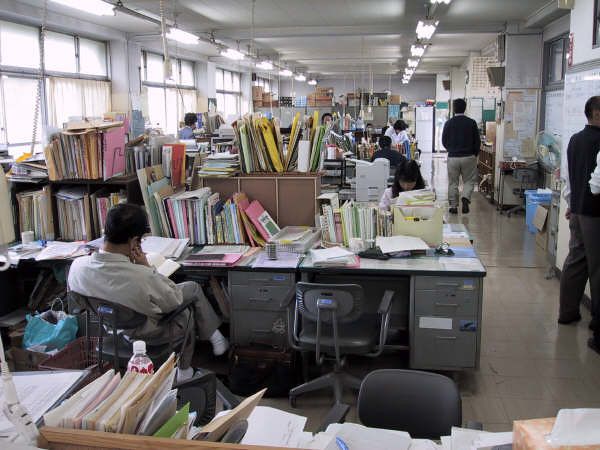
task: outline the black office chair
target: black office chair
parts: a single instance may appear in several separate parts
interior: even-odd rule
[[[134,335],[125,337],[128,331],[132,331],[144,325],[148,317],[129,308],[107,300],[87,297],[70,290],[68,294],[70,314],[85,314],[85,337],[91,337],[92,320],[97,320],[97,333],[99,338],[97,350],[99,364],[101,368],[104,356],[112,357],[114,369],[124,368],[132,354],[132,341],[136,339]],[[147,355],[157,366],[163,363],[172,352],[182,351],[188,345],[194,345],[194,308],[193,301],[183,303],[173,311],[163,316],[158,322],[158,326],[163,326],[169,330],[169,336],[167,340],[146,342]],[[173,333],[174,319],[184,312],[188,311],[184,333],[175,337]],[[105,333],[112,335],[112,339],[104,339]]]
[[[290,344],[294,349],[305,352],[315,349],[317,365],[321,365],[326,357],[334,357],[334,371],[289,390],[290,405],[295,406],[297,396],[325,388],[333,388],[336,406],[341,404],[343,387],[349,387],[358,391],[361,380],[344,372],[345,359],[343,355],[349,354],[376,357],[382,353],[387,338],[392,300],[394,291],[385,291],[377,313],[369,314],[363,312],[364,293],[361,286],[352,284],[318,284],[299,282],[296,288],[296,300],[293,325],[287,327]]]
[[[457,387],[453,380],[442,375],[420,371],[393,369],[384,369],[371,372],[364,379],[360,387],[357,410],[359,419],[362,424],[369,427],[407,431],[413,438],[438,439],[442,436],[450,435],[452,426],[462,426],[461,398]]]

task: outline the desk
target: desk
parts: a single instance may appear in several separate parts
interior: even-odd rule
[[[483,286],[486,271],[478,258],[438,257],[422,257],[391,259],[386,261],[361,259],[359,268],[316,268],[308,257],[300,264],[299,271],[303,281],[331,283],[356,283],[362,285],[369,296],[369,301],[365,306],[366,310],[376,311],[378,301],[385,290],[390,289],[395,291],[391,322],[392,334],[408,330],[408,346],[410,354],[410,367],[416,369],[443,370],[454,370],[473,369],[479,367]]]

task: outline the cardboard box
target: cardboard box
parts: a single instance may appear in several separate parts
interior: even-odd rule
[[[259,86],[252,86],[252,96],[253,100],[261,100],[262,102],[263,94],[263,87]]]
[[[551,433],[556,418],[544,418],[542,419],[534,419],[530,420],[514,421],[513,426],[513,450],[596,450],[600,449],[600,444],[591,446],[568,446],[552,447],[546,440],[547,435]]]
[[[399,95],[391,95],[390,98],[390,104],[394,104],[394,105],[402,103],[401,102],[401,96]]]
[[[271,93],[263,93],[262,98],[262,102],[265,103],[270,103],[272,99]]]
[[[546,230],[542,231],[539,231],[535,236],[536,243],[541,249],[546,250],[547,250],[548,246],[548,234]]]
[[[254,108],[259,108],[263,107],[263,103],[262,100],[254,100],[253,103]]]
[[[548,213],[548,208],[543,205],[537,205],[534,216],[532,221],[533,227],[537,230],[538,234],[542,233],[545,231]]]

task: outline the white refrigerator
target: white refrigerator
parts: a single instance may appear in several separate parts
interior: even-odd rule
[[[432,178],[432,155],[434,150],[435,136],[435,108],[432,106],[417,106],[415,109],[415,135],[418,143],[418,147],[421,152],[421,172],[423,177],[430,183]]]

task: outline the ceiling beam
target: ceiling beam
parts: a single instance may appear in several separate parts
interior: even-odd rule
[[[525,23],[525,28],[542,28],[557,19],[561,17],[570,13],[570,11],[566,9],[559,9],[558,5],[556,0],[552,0],[545,5],[541,8],[530,15],[527,19]]]

